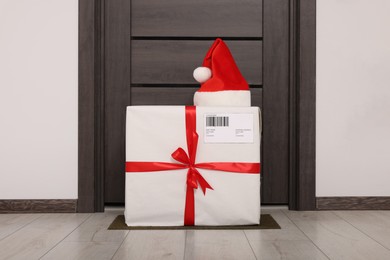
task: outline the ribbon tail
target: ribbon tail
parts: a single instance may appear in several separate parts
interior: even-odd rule
[[[213,190],[213,188],[211,186],[197,170],[195,169],[194,171],[196,175],[197,181],[199,184],[204,194],[205,196],[206,194],[206,190],[209,189]]]

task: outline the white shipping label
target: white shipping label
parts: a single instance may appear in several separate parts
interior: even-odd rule
[[[204,114],[204,143],[253,143],[253,129],[254,125],[253,120],[253,114]]]

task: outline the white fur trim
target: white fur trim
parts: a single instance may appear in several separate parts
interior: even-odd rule
[[[225,90],[227,91],[205,92],[195,92],[194,99],[194,106],[222,106],[243,107],[251,107],[251,96],[250,91],[246,90]]]

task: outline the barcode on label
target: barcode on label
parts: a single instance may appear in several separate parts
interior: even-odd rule
[[[225,116],[206,116],[206,127],[228,127],[229,125],[229,117]]]

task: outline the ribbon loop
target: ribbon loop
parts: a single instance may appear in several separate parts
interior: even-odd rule
[[[190,165],[190,160],[186,152],[180,147],[177,149],[171,154],[172,158],[179,162],[184,163],[182,164]]]

